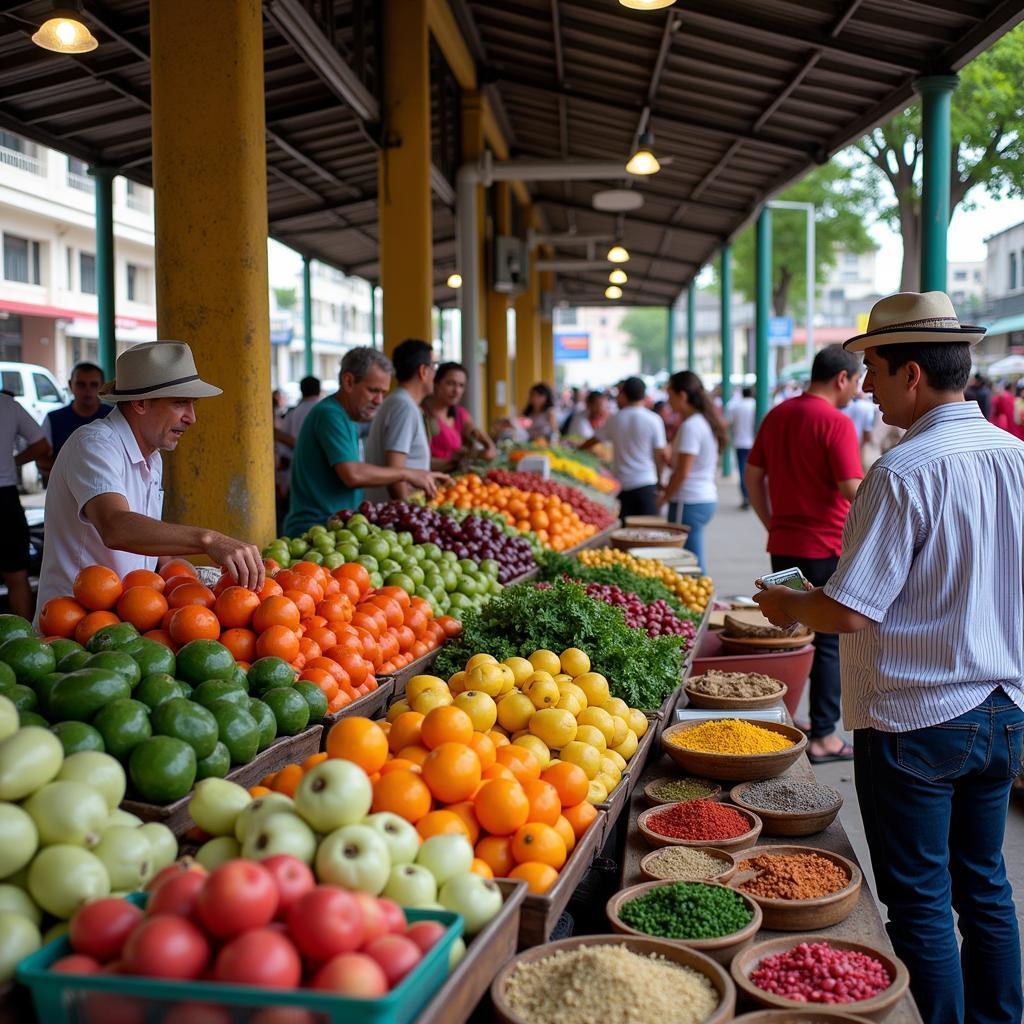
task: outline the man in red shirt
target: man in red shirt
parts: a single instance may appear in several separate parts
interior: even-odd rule
[[[851,419],[841,412],[855,395],[861,371],[860,358],[835,344],[818,351],[812,365],[811,381],[804,394],[781,403],[768,413],[760,427],[744,471],[752,507],[768,531],[768,546],[773,572],[797,565],[812,585],[823,586],[838,566],[844,522],[863,475],[856,429]],[[834,733],[840,716],[840,683],[838,634],[817,632],[810,681],[810,740],[807,754],[812,763],[853,759],[853,748]]]

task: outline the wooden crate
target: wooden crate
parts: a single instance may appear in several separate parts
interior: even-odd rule
[[[414,675],[428,673],[439,655],[444,644],[410,663],[402,669],[392,675],[394,681],[392,694],[390,695],[389,702],[393,702],[404,697],[407,683]]]

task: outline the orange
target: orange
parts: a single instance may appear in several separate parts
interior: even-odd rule
[[[506,746],[499,746],[496,752],[496,761],[508,768],[518,780],[535,779],[540,778],[541,766],[540,760],[530,751],[523,747],[510,744]]]
[[[170,560],[158,570],[160,576],[166,581],[176,577],[185,576],[189,576],[195,579],[199,577],[192,563],[180,558],[175,558]]]
[[[370,589],[371,582],[369,573],[364,566],[357,563],[345,563],[332,571],[331,575],[337,580],[347,579],[353,581],[359,589],[360,594],[364,593]]]
[[[265,601],[272,596],[280,596],[283,592],[283,587],[270,577],[266,577],[264,585],[257,594],[261,602]]]
[[[496,779],[484,784],[473,799],[476,818],[486,832],[499,836],[512,835],[528,821],[530,809],[530,802],[518,780]]]
[[[314,614],[317,606],[312,595],[304,591],[295,589],[285,589],[283,596],[290,600],[295,604],[299,611],[301,618],[305,618]]]
[[[402,606],[392,598],[386,595],[377,594],[367,602],[379,608],[385,613],[386,627],[391,628],[396,628],[404,624],[404,615]]]
[[[39,627],[44,636],[55,636],[69,638],[73,636],[78,625],[88,614],[87,609],[71,597],[56,597],[46,602],[40,613]]]
[[[382,776],[391,772],[403,770],[410,771],[414,774],[420,774],[421,770],[420,765],[403,758],[395,757],[385,762],[379,772]]]
[[[377,595],[382,595],[390,597],[397,601],[402,608],[407,608],[411,606],[411,597],[404,589],[394,586],[385,586],[376,591]]]
[[[416,823],[416,827],[422,839],[427,839],[437,835],[448,834],[459,834],[469,836],[469,831],[463,819],[457,814],[448,809],[443,809],[430,812]]]
[[[232,628],[224,631],[219,638],[221,644],[227,647],[237,661],[253,661],[256,657],[256,649],[257,635],[250,630],[242,628]]]
[[[481,876],[488,879],[495,878],[494,873],[489,864],[484,860],[475,857],[472,861],[470,867],[470,872]]]
[[[352,602],[348,596],[342,593],[338,593],[324,599],[317,604],[315,613],[321,616],[328,622],[349,622],[354,614],[354,608]]]
[[[151,587],[137,586],[124,590],[117,603],[117,613],[123,621],[129,622],[143,633],[158,626],[169,607],[168,602],[162,593]]]
[[[423,778],[436,799],[445,803],[454,803],[471,798],[481,780],[481,768],[479,759],[473,750],[465,744],[454,742],[445,742],[434,748],[423,763]]]
[[[187,605],[171,611],[167,630],[175,643],[184,644],[194,639],[205,639],[218,640],[220,636],[220,624],[214,612],[200,605]]]
[[[303,777],[304,772],[300,764],[289,764],[276,773],[272,786],[275,791],[293,797],[297,788]]]
[[[138,586],[146,586],[157,590],[163,593],[165,586],[165,580],[158,573],[143,569],[129,571],[122,580],[122,585],[125,590]]]
[[[509,745],[510,741],[507,735],[502,732],[492,728],[486,735],[493,741],[496,750],[502,746]]]
[[[249,627],[254,613],[260,606],[260,598],[254,591],[237,586],[228,586],[216,599],[214,609],[223,626],[227,629]]]
[[[319,669],[325,671],[331,675],[339,684],[343,681],[348,681],[348,676],[340,666],[334,661],[326,657],[320,656],[308,660],[305,667],[307,669]]]
[[[322,652],[320,646],[306,636],[302,636],[300,640],[300,652],[307,661],[320,657]]]
[[[74,596],[78,603],[90,611],[109,610],[114,607],[123,591],[122,583],[114,571],[105,566],[91,565],[81,570],[76,577],[73,586]]]
[[[199,605],[211,609],[215,606],[216,598],[211,589],[197,581],[192,581],[176,587],[171,592],[169,589],[167,600],[169,607],[178,608],[188,605]]]
[[[172,649],[172,651],[175,647],[174,643],[169,633],[162,629],[147,631],[144,635],[147,639],[152,639]]]
[[[378,724],[365,717],[352,717],[342,719],[332,726],[328,733],[326,747],[328,755],[332,758],[343,758],[357,764],[369,774],[380,770],[388,757],[388,738]]]
[[[298,680],[312,682],[323,692],[329,701],[337,695],[340,689],[338,681],[327,671],[305,666]]]
[[[557,871],[564,865],[567,855],[566,845],[558,833],[552,826],[540,823],[528,823],[519,829],[511,839],[511,852],[517,863],[536,861],[549,865]]]
[[[475,844],[480,836],[481,829],[475,814],[473,800],[467,800],[449,805],[446,809],[460,817],[466,827],[471,843]]]
[[[582,768],[575,764],[568,762],[561,762],[545,769],[541,774],[541,779],[554,787],[557,792],[562,806],[567,807],[573,806],[586,799],[589,787],[589,780]]]
[[[410,761],[420,767],[423,765],[430,753],[425,747],[417,744],[413,744],[402,748],[396,752],[396,757]]]
[[[472,720],[466,712],[457,707],[451,705],[432,708],[423,719],[421,733],[423,746],[433,749],[445,743],[455,743],[467,745],[471,742],[474,732]]]
[[[248,791],[251,797],[256,798],[270,794],[274,790],[262,785],[249,787]]]
[[[252,628],[260,634],[274,626],[281,626],[293,631],[299,627],[301,618],[299,610],[295,603],[283,595],[267,597],[255,611],[252,618]]]
[[[462,631],[462,627],[461,622],[453,617],[444,615],[435,620],[443,627],[446,637],[452,637],[460,635]]]
[[[558,878],[558,872],[548,864],[537,862],[524,862],[519,864],[509,873],[508,877],[519,879],[527,882],[529,893],[542,894],[548,891]]]
[[[495,877],[508,877],[515,866],[510,847],[511,843],[509,837],[497,836],[484,836],[474,847],[475,856],[489,866]]]
[[[556,824],[561,812],[561,801],[553,785],[541,780],[530,779],[523,782],[522,787],[530,803],[530,812],[527,821],[533,823],[541,823],[552,826]]]
[[[400,770],[382,774],[373,786],[373,797],[372,812],[388,811],[396,814],[414,824],[429,813],[432,803],[430,791],[420,777],[411,771]]]
[[[322,626],[307,626],[305,638],[317,644],[322,652],[329,649],[337,644],[337,637],[332,629]]]
[[[564,816],[560,815],[553,826],[560,836],[565,844],[567,853],[571,853],[576,843],[576,837],[571,825]]]
[[[340,580],[336,580],[337,588],[336,596],[341,596],[347,599],[353,607],[360,599],[363,593],[354,580],[342,578]],[[349,617],[352,615],[350,611]]]
[[[84,646],[92,635],[103,626],[117,624],[120,620],[114,613],[107,611],[93,611],[83,617],[75,627],[74,638],[78,643]]]
[[[492,766],[496,763],[496,748],[494,743],[488,735],[478,732],[474,732],[469,745],[476,753],[484,770]]]
[[[562,814],[568,822],[572,828],[578,841],[596,818],[598,813],[595,807],[585,800],[578,804],[567,808],[563,808]]]
[[[291,663],[296,659],[300,652],[299,638],[292,630],[282,625],[272,625],[260,634],[257,640],[256,648],[258,657],[275,656]]]
[[[311,768],[327,759],[329,755],[325,750],[311,755],[304,760],[301,766],[304,772],[308,772]]]
[[[388,744],[392,752],[396,752],[406,746],[419,744],[421,728],[424,718],[422,714],[412,711],[400,713],[393,721],[388,737]]]
[[[482,772],[482,779],[486,781],[501,779],[512,781],[518,781],[511,771],[503,765],[499,764],[494,764]]]

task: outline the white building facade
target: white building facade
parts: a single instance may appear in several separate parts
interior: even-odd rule
[[[640,371],[640,355],[629,347],[629,335],[621,329],[621,322],[627,310],[620,307],[557,307],[554,311],[554,326],[557,376],[561,385],[572,387],[584,386],[602,389]],[[575,357],[585,353],[586,358],[558,359],[559,350]]]

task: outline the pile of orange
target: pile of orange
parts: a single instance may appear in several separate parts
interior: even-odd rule
[[[460,509],[484,509],[501,514],[507,522],[521,532],[533,532],[544,545],[558,551],[563,551],[584,541],[596,532],[596,526],[583,522],[569,503],[554,495],[545,495],[499,484],[471,473],[458,478],[449,487],[439,490],[431,503],[435,505],[451,504]]]
[[[265,778],[252,792],[256,796],[272,790],[292,795],[306,770],[326,757],[347,759],[365,769],[374,787],[373,812],[392,812],[414,824],[422,839],[445,833],[464,833],[474,845],[479,874],[525,879],[531,892],[543,893],[552,886],[575,845],[599,813],[587,799],[589,781],[583,768],[563,761],[542,770],[540,760],[529,750],[511,744],[499,731],[477,732],[468,713],[451,705],[433,708],[425,715],[410,710],[385,723],[355,716],[338,721],[328,732],[326,751]]]

